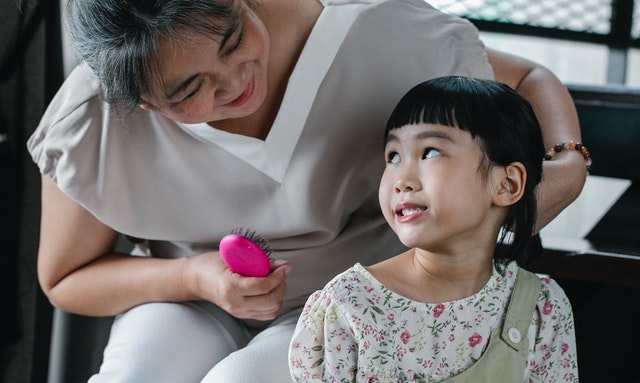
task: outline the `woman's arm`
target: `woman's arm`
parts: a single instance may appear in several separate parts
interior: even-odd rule
[[[245,278],[229,272],[216,251],[186,258],[168,259],[132,256],[113,252],[116,232],[101,222],[85,209],[67,196],[48,178],[42,176],[42,209],[40,243],[38,258],[38,276],[41,287],[53,305],[67,311],[85,315],[101,316],[117,314],[142,303],[163,301],[174,302],[205,299],[215,303],[236,317],[267,320],[274,318],[280,307],[285,288],[285,277],[289,270],[287,265],[279,263],[267,278]]]
[[[496,79],[507,84],[516,90],[531,103],[540,123],[545,147],[549,149],[556,144],[571,140],[581,142],[580,128],[576,110],[572,99],[566,87],[547,69],[526,59],[490,49],[486,51],[494,71]],[[580,194],[586,178],[586,166],[584,158],[577,151],[563,151],[552,160],[544,162],[543,178],[538,188],[538,221],[536,227],[536,233],[554,218]]]

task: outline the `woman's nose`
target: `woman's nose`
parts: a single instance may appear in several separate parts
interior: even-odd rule
[[[216,75],[216,83],[215,98],[221,100],[228,101],[226,102],[233,101],[228,98],[233,98],[238,96],[239,92],[243,90],[243,86],[248,82],[249,75],[245,64],[241,64],[229,63],[229,64],[220,66]]]

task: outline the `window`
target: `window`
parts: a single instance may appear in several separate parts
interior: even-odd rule
[[[640,0],[540,0],[535,2],[528,0],[426,0],[433,6],[445,12],[467,18],[477,25],[481,32],[481,37],[487,46],[513,53],[531,59],[548,67],[564,82],[569,83],[602,85],[609,83],[623,84],[640,88]]]

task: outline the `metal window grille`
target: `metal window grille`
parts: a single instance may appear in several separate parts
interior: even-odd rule
[[[632,25],[632,31],[631,35],[633,39],[637,42],[640,40],[640,1],[635,1],[635,2]]]
[[[469,19],[482,30],[498,32],[564,39],[604,44],[617,48],[640,47],[640,0],[540,0],[536,1],[526,0],[426,0],[431,4],[442,11]]]

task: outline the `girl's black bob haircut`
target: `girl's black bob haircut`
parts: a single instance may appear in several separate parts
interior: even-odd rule
[[[494,258],[495,262],[517,261],[520,266],[532,269],[539,254],[532,254],[530,244],[536,220],[537,207],[535,189],[542,176],[542,163],[545,152],[539,123],[530,104],[515,91],[505,84],[492,80],[455,76],[447,76],[429,80],[419,84],[413,88],[401,99],[389,118],[384,136],[386,144],[389,131],[403,126],[424,123],[456,127],[470,133],[474,139],[478,139],[488,162],[494,166],[505,166],[514,162],[521,162],[528,172],[523,197],[515,204],[510,207]]]

